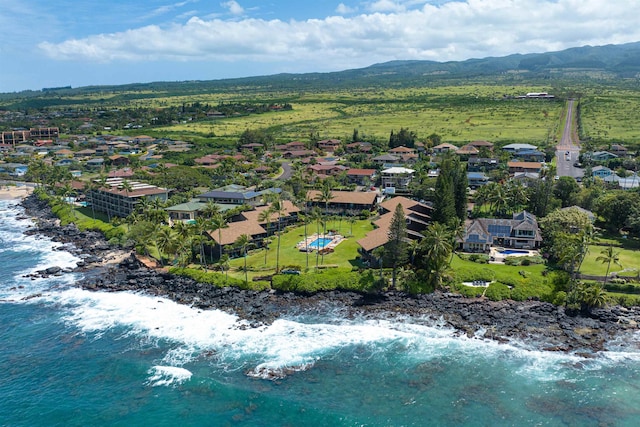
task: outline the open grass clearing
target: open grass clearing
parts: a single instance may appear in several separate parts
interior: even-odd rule
[[[616,247],[614,252],[619,252],[619,258],[622,268],[611,262],[610,273],[618,273],[621,275],[626,275],[631,276],[636,275],[640,266],[640,250],[633,250]],[[605,250],[608,246],[600,245],[589,245],[589,251],[584,260],[580,269],[581,274],[600,276],[604,276],[607,271],[607,264],[596,260],[596,258],[602,255],[601,251]]]
[[[351,225],[346,220],[341,221],[329,221],[327,227],[346,238],[335,249],[333,253],[325,255],[322,261],[322,256],[316,257],[317,251],[308,253],[309,272],[315,269],[317,259],[318,265],[329,265],[333,268],[347,269],[349,270],[360,265],[357,241],[366,235],[373,227],[370,220],[358,220],[353,225],[353,234],[351,234]],[[304,239],[304,225],[287,229],[281,236],[280,249],[280,268],[292,265],[298,266],[304,271],[307,265],[307,253],[301,251],[296,248],[297,244]],[[250,252],[246,260],[250,280],[256,276],[261,276],[275,273],[277,245],[277,236],[272,236],[266,255],[266,264],[265,262],[265,249],[257,249]],[[239,279],[244,279],[244,259],[240,257],[230,261],[231,269],[230,275]],[[308,224],[307,229],[308,236],[317,232],[315,224]]]

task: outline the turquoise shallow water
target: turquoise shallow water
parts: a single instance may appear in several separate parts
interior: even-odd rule
[[[15,219],[18,209],[6,201],[0,204],[0,426],[98,425],[325,426],[421,426],[429,425],[504,426],[542,425],[547,426],[637,426],[640,419],[640,353],[637,340],[609,344],[610,351],[591,360],[572,355],[539,352],[523,344],[500,344],[478,338],[461,337],[435,323],[419,319],[345,319],[337,307],[320,316],[290,316],[260,329],[246,329],[238,319],[222,312],[195,310],[161,298],[125,293],[93,293],[73,288],[77,275],[31,281],[22,275],[51,265],[72,266],[76,259],[47,240],[21,235],[28,222]],[[274,371],[285,377],[274,381],[263,378]]]

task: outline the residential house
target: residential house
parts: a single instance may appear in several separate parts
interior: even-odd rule
[[[526,187],[531,186],[535,181],[539,180],[541,174],[530,172],[516,172],[510,179],[510,181],[518,182],[519,183]]]
[[[467,144],[457,149],[455,153],[459,156],[464,159],[468,159],[469,157],[476,156],[480,153],[480,150],[470,144]]]
[[[277,145],[274,147],[276,151],[286,152],[287,151],[295,151],[306,150],[306,148],[305,144],[299,141],[293,141],[286,144],[281,145]]]
[[[618,158],[618,156],[607,151],[597,151],[590,154],[587,154],[586,158],[587,157],[596,162],[602,162],[613,159]]]
[[[537,150],[531,150],[527,149],[525,150],[520,150],[514,153],[513,157],[515,161],[516,160],[527,162],[544,162],[546,158],[545,153]]]
[[[432,150],[434,154],[442,154],[451,151],[451,152],[455,152],[458,148],[458,147],[452,144],[448,143],[442,143],[433,147]]]
[[[494,158],[471,157],[467,162],[467,170],[470,172],[486,172],[497,169],[499,166],[499,159]]]
[[[290,150],[282,153],[282,157],[286,159],[292,159],[308,157],[315,156],[316,154],[314,151],[310,150]]]
[[[399,147],[395,147],[392,149],[388,150],[389,153],[395,155],[400,156],[408,154],[416,154],[416,150],[414,149],[403,146],[397,146]]]
[[[402,206],[405,217],[407,229],[407,238],[414,240],[421,240],[423,237],[422,231],[426,230],[431,221],[432,209],[431,207],[422,203],[403,197],[394,197],[383,202],[380,206],[380,215],[373,223],[376,228],[368,233],[365,237],[357,241],[361,248],[359,251],[366,259],[373,260],[373,250],[388,243],[390,224],[398,204]]]
[[[540,173],[542,169],[542,163],[538,162],[527,162],[515,161],[511,161],[507,163],[509,174],[514,175],[515,173],[524,172]]]
[[[530,144],[522,143],[511,143],[513,144],[509,144],[502,147],[502,150],[508,152],[512,153],[516,153],[523,150],[536,150],[539,148],[538,147]]]
[[[327,202],[319,200],[321,192],[317,190],[310,190],[307,194],[308,208],[318,207],[324,212],[325,209],[334,214],[349,215],[358,215],[363,211],[367,211],[372,212],[375,208],[378,194],[375,192],[360,192],[338,191],[331,191],[332,198]]]
[[[101,168],[103,167],[105,162],[103,158],[92,158],[94,159],[87,160],[85,163],[86,166],[90,168],[95,169]]]
[[[348,169],[348,167],[342,165],[332,164],[314,164],[316,165],[311,165],[307,167],[308,171],[320,177],[335,176]]]
[[[377,170],[373,169],[356,169],[352,168],[347,170],[347,177],[350,183],[354,183],[358,185],[365,186],[370,186],[375,184]]]
[[[535,216],[528,212],[524,211],[513,215],[512,219],[479,218],[468,221],[464,235],[460,242],[464,251],[469,252],[489,252],[491,246],[497,246],[524,249],[531,249],[538,248],[542,240],[540,230]]]
[[[482,140],[478,140],[476,141],[472,141],[472,142],[468,144],[478,149],[479,150],[485,149],[489,151],[493,151],[494,144],[488,141]]]
[[[485,185],[489,183],[489,177],[482,172],[467,172],[468,185],[471,189],[475,189],[481,186]]]
[[[628,153],[628,149],[622,145],[620,144],[611,144],[611,146],[609,150],[608,151],[613,154],[619,157],[627,157]]]
[[[393,194],[408,193],[409,189],[409,185],[414,175],[415,170],[403,167],[390,167],[392,168],[384,169],[381,173],[381,182],[382,191],[388,194]]]
[[[604,166],[598,165],[599,166],[594,166],[592,169],[592,176],[598,178],[604,179],[613,175],[615,175],[615,172],[609,168]]]
[[[317,148],[322,151],[329,152],[333,153],[336,149],[340,147],[341,143],[341,141],[336,139],[326,139],[317,142]]]
[[[367,142],[355,142],[348,144],[345,146],[347,154],[348,153],[352,153],[350,154],[359,153],[365,153],[367,154],[371,152],[373,148],[372,144]]]
[[[127,166],[130,162],[129,158],[121,155],[113,155],[109,157],[109,158],[111,165],[118,167]]]
[[[388,153],[386,153],[381,155],[377,156],[372,159],[373,162],[379,165],[394,164],[400,164],[401,160],[400,156],[398,156]]]
[[[76,152],[72,155],[76,158],[92,157],[93,156],[96,154],[96,151],[92,149],[84,149]]]

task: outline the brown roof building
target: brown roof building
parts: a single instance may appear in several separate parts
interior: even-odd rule
[[[423,237],[422,233],[427,227],[431,221],[432,208],[419,202],[403,197],[396,197],[387,200],[380,205],[382,213],[378,219],[373,224],[377,227],[357,242],[362,248],[362,252],[368,255],[373,250],[388,243],[388,234],[390,225],[397,205],[400,204],[404,212],[407,225],[407,237],[414,240],[419,240]]]
[[[350,215],[358,215],[364,210],[370,211],[374,210],[376,203],[378,194],[374,192],[360,192],[338,191],[331,191],[332,197],[328,202],[326,207],[329,212]],[[318,200],[322,192],[316,190],[312,190],[307,193],[308,203],[308,207],[319,207],[324,211],[326,202]]]

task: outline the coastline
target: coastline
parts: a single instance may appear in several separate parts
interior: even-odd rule
[[[217,288],[146,266],[129,250],[111,247],[99,232],[79,231],[73,224],[61,227],[47,205],[33,197],[24,197],[21,203],[29,217],[35,218],[35,226],[28,230],[27,234],[41,234],[63,243],[61,250],[68,250],[82,259],[75,270],[85,272],[85,277],[76,284],[87,290],[113,292],[130,291],[165,297],[197,309],[220,309],[248,320],[250,328],[270,323],[282,316],[335,312],[347,318],[362,317],[381,319],[397,319],[409,317],[411,321],[436,325],[453,329],[460,335],[494,340],[502,343],[523,342],[539,350],[572,352],[589,357],[598,352],[607,351],[607,343],[625,337],[632,338],[640,322],[640,308],[608,307],[594,310],[586,314],[570,312],[546,302],[531,300],[522,302],[508,301],[493,302],[485,298],[465,298],[460,295],[442,292],[422,295],[411,295],[393,291],[375,295],[338,291],[322,292],[310,295],[275,291],[247,291],[234,288]],[[640,343],[629,339],[629,349],[640,350]],[[54,268],[49,272],[37,272],[42,275],[61,273]]]
[[[15,185],[10,185],[2,184],[0,187],[0,200],[15,200],[17,201],[22,200],[32,194],[34,188],[24,185],[19,186]]]

